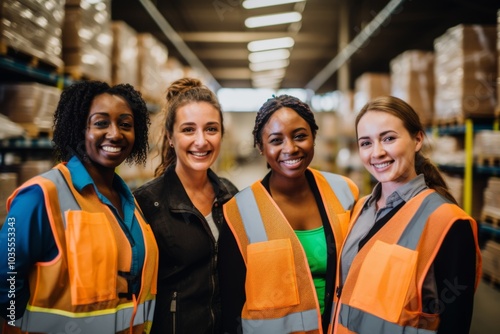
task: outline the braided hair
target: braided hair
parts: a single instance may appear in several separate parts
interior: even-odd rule
[[[412,107],[404,101],[396,97],[390,96],[382,96],[367,103],[358,114],[355,121],[356,131],[356,137],[358,137],[357,128],[360,119],[369,111],[376,111],[388,113],[402,120],[404,126],[413,139],[419,132],[425,136],[425,132],[418,115]],[[458,203],[449,191],[447,186],[438,168],[419,150],[415,155],[415,168],[417,174],[424,174],[427,186],[440,194],[452,202],[456,204]]]
[[[177,158],[175,149],[169,145],[169,138],[173,136],[174,126],[176,119],[178,109],[190,103],[202,102],[206,102],[213,106],[219,112],[221,123],[221,135],[224,135],[223,116],[221,107],[216,95],[207,86],[203,85],[201,81],[195,78],[182,78],[175,81],[167,88],[165,105],[163,109],[164,117],[164,126],[162,130],[161,141],[160,145],[161,149],[161,160],[159,165],[155,171],[155,176],[159,176],[163,174],[166,169],[171,165],[175,164]]]
[[[133,113],[134,121],[135,142],[131,153],[125,161],[128,163],[145,164],[149,147],[148,138],[148,128],[150,124],[149,113],[140,92],[134,89],[134,87],[128,84],[119,84],[111,87],[107,83],[99,81],[90,80],[86,81],[80,81],[71,85],[62,92],[54,115],[53,134],[54,154],[57,161],[68,161],[74,154],[81,160],[85,159],[86,155],[85,146],[85,132],[87,128],[87,120],[93,100],[99,95],[104,94],[116,95],[125,99]]]
[[[296,97],[284,94],[279,96],[274,96],[270,98],[262,105],[257,114],[253,131],[254,141],[254,147],[262,148],[262,129],[269,120],[273,113],[282,108],[286,107],[294,110],[309,124],[314,139],[319,128],[315,121],[314,114],[308,105]]]

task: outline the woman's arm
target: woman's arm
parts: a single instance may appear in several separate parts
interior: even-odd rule
[[[20,191],[13,201],[9,212],[0,233],[0,315],[9,321],[20,318],[23,314],[30,295],[28,277],[31,269],[36,262],[52,260],[58,253],[46,211],[43,192],[39,186],[31,186]]]
[[[438,334],[468,334],[471,323],[474,299],[476,270],[476,251],[474,239],[471,227],[469,221],[458,221],[452,226],[444,240],[434,262],[435,275],[439,301],[440,325],[439,324]]]
[[[245,292],[245,286],[246,268],[235,239],[227,224],[223,225],[219,238],[219,247],[218,266],[220,289],[222,310],[223,334],[236,334],[242,332],[241,325],[241,312],[246,299]]]

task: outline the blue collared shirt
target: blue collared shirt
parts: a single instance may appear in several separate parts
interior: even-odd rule
[[[46,262],[55,258],[58,252],[47,214],[43,192],[38,185],[32,185],[20,191],[13,201],[9,212],[0,233],[0,315],[4,316],[7,308],[12,299],[10,277],[15,277],[15,295],[17,318],[22,316],[29,297],[29,290],[28,275],[33,265],[38,262]],[[132,252],[131,270],[130,274],[141,276],[145,255],[145,247],[142,231],[138,221],[134,214],[135,207],[134,198],[130,190],[123,180],[116,173],[112,184],[120,196],[122,205],[123,219],[119,215],[117,210],[107,198],[100,193],[88,172],[78,158],[72,157],[66,165],[70,172],[75,189],[80,192],[86,186],[93,186],[100,201],[108,206],[112,211],[131,244]],[[15,249],[15,256],[14,267],[10,267],[8,259],[12,249]],[[136,294],[140,288],[140,279],[132,288]]]

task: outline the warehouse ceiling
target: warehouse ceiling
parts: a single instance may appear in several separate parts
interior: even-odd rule
[[[252,9],[244,9],[241,0],[121,0],[112,2],[112,19],[125,21],[138,32],[149,32],[166,44],[170,55],[185,64],[206,72],[216,88],[253,88],[249,66],[247,45],[250,41],[288,36],[292,37],[294,42],[285,75],[280,84],[280,88],[311,88],[316,94],[338,89],[353,88],[355,79],[364,72],[389,72],[389,61],[404,51],[410,49],[433,50],[433,41],[449,28],[459,24],[476,24],[497,25],[497,12],[500,8],[497,1],[491,0],[462,1],[458,0],[401,0],[397,1],[367,0],[316,0]],[[295,11],[302,13],[302,22],[257,28],[246,28],[244,22],[249,16]]]

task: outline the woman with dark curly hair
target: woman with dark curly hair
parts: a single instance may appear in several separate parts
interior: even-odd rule
[[[96,81],[82,81],[72,85],[62,92],[54,117],[54,142],[56,158],[62,161],[49,171],[31,179],[16,189],[7,202],[8,214],[0,234],[0,307],[5,321],[4,334],[19,331],[61,333],[69,330],[81,333],[117,333],[127,331],[135,333],[147,332],[153,315],[155,301],[158,252],[153,233],[145,221],[129,188],[114,170],[124,161],[131,163],[145,163],[148,146],[149,113],[140,93],[127,83],[110,87],[107,83]]]

